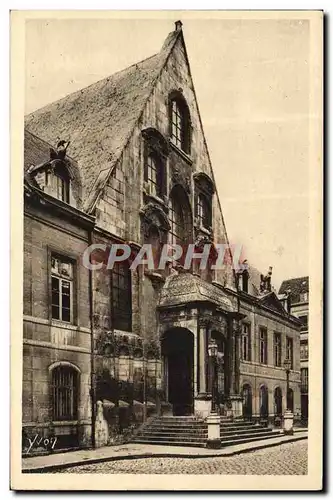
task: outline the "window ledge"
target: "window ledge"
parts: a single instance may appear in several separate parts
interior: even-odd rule
[[[51,322],[51,326],[54,327],[63,328],[61,329],[78,330],[79,328],[79,326],[72,323],[62,322],[64,321],[52,319]]]
[[[145,188],[144,187],[143,191],[145,195],[146,196],[154,201],[158,203],[164,207],[168,206],[167,205],[164,199],[156,195],[149,193],[147,189]]]
[[[186,153],[175,145],[171,139],[169,139],[169,143],[172,148],[189,164],[192,165],[193,161],[187,153]]]

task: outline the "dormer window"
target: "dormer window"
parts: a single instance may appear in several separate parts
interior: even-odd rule
[[[171,142],[178,148],[187,154],[190,154],[190,139],[191,133],[190,116],[188,107],[185,100],[181,94],[177,93],[173,93],[170,99],[170,134]]]
[[[62,166],[57,166],[51,171],[47,172],[46,180],[47,190],[49,194],[62,201],[66,203],[70,203],[70,180],[68,172],[66,168]]]

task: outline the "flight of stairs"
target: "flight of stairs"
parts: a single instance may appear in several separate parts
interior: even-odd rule
[[[207,437],[207,424],[204,420],[200,420],[193,416],[176,417],[170,416],[166,417],[157,417],[142,427],[138,434],[133,438],[132,442],[145,444],[153,444],[174,446],[197,447],[206,447]],[[221,417],[221,432],[220,434],[222,447],[259,440],[268,439],[280,435],[280,431],[276,430],[239,419],[234,420],[229,417]]]

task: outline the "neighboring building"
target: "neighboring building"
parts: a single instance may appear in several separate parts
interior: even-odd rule
[[[296,420],[300,420],[301,407],[299,386],[300,382],[300,370],[299,347],[300,343],[299,322],[289,313],[284,301],[279,299],[271,284],[272,267],[265,277],[255,269],[249,266],[239,277],[240,312],[246,315],[242,323],[242,329],[240,337],[240,385],[244,400],[244,415],[250,418],[263,419],[267,418],[270,422],[281,418],[289,400],[289,408],[293,410]],[[286,371],[283,364],[286,359],[291,359],[291,368],[289,380],[289,393],[287,396],[287,388]]]
[[[90,244],[111,246],[120,243],[129,243],[134,258],[144,243],[151,243],[156,257],[160,257],[163,243],[195,244],[196,251],[202,250],[204,243],[227,245],[228,241],[193,85],[181,25],[178,21],[175,30],[169,34],[159,53],[105,79],[32,113],[26,117],[25,156],[25,228],[24,349],[25,355],[23,395],[24,430],[32,435],[38,430],[48,436],[75,435],[73,442],[86,446],[93,435],[98,445],[113,442],[124,429],[142,422],[144,401],[149,412],[171,412],[175,415],[208,415],[211,405],[212,380],[208,359],[208,342],[213,337],[219,346],[218,380],[221,403],[230,404],[238,416],[247,390],[245,413],[249,413],[251,396],[252,417],[265,419],[277,413],[273,401],[278,387],[284,395],[284,372],[280,364],[287,354],[292,360],[291,385],[296,413],[299,405],[299,361],[298,356],[299,322],[288,313],[271,288],[267,276],[253,286],[251,272],[242,274],[242,292],[237,293],[237,281],[229,258],[222,269],[213,270],[214,251],[206,270],[195,264],[186,272],[182,260],[164,270],[129,269],[130,260],[118,264],[112,269],[89,270],[81,264],[84,251]],[[106,261],[109,253],[100,249],[92,254],[92,261]],[[62,439],[62,446],[71,445],[68,437]]]
[[[298,318],[301,323],[300,342],[300,357],[301,379],[301,402],[302,420],[307,423],[308,417],[308,358],[309,354],[308,343],[308,326],[309,304],[309,277],[302,277],[283,281],[279,291],[280,294],[287,294],[290,302],[290,311],[294,316]]]
[[[57,447],[72,447],[89,443],[91,432],[90,370],[91,364],[91,328],[89,302],[89,271],[80,264],[80,259],[89,242],[90,233],[95,219],[83,212],[81,203],[82,187],[80,172],[75,161],[71,159],[50,158],[50,146],[26,130],[25,134],[24,217],[24,265],[23,396],[22,400],[23,422],[23,437],[30,437],[54,434],[58,437]],[[27,439],[22,444],[28,446]]]

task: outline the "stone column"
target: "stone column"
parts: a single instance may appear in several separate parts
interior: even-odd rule
[[[206,322],[199,320],[197,332],[198,362],[197,368],[198,372],[197,382],[198,380],[197,392],[195,399],[195,414],[205,419],[209,414],[211,410],[211,395],[209,392],[208,382],[206,374],[207,352],[207,346],[209,326]]]

